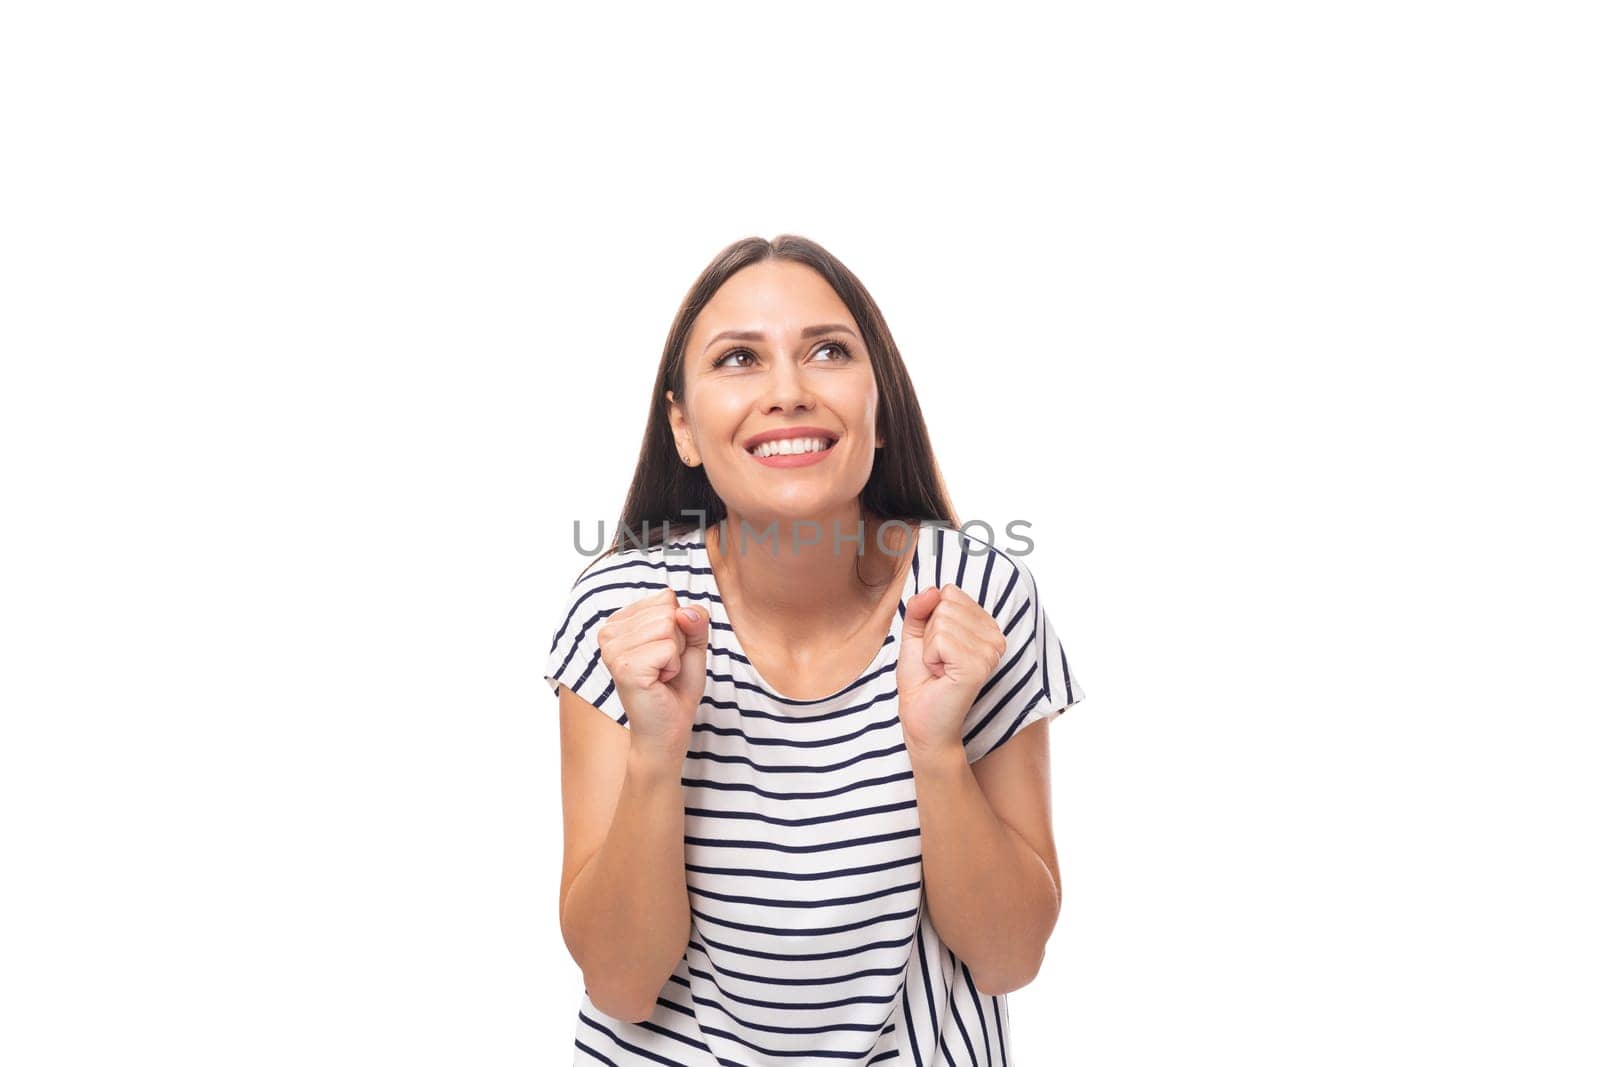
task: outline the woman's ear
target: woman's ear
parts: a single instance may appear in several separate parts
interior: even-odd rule
[[[692,445],[686,423],[686,418],[680,406],[676,401],[671,390],[665,390],[665,397],[669,406],[669,426],[674,438],[674,443],[682,462],[691,467],[695,465]]]

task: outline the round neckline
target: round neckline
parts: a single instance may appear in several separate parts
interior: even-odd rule
[[[870,660],[856,672],[855,676],[835,691],[825,696],[814,698],[795,698],[782,693],[762,675],[740,639],[723,602],[720,588],[710,559],[707,537],[703,532],[697,546],[714,597],[712,604],[720,621],[725,628],[730,644],[752,676],[752,680],[767,694],[785,704],[798,705],[815,705],[836,699],[853,688],[878,666],[887,653],[900,644],[906,606],[914,591],[918,574],[924,524],[918,522],[912,541],[912,558],[906,569],[898,604],[891,617],[889,629]]]

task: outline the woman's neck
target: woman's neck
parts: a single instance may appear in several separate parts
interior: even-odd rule
[[[794,520],[770,519],[763,522],[733,513],[707,532],[706,543],[719,590],[748,623],[766,619],[770,637],[811,645],[812,638],[843,640],[869,620],[884,597],[884,584],[902,573],[911,531],[894,525],[883,531],[884,550],[877,544],[881,519],[866,515],[855,505],[831,516]]]

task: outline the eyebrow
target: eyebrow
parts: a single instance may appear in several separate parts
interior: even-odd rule
[[[761,331],[751,331],[726,330],[716,335],[708,341],[703,352],[719,341],[726,339],[752,341],[763,341],[766,335]],[[858,337],[854,330],[843,324],[822,324],[805,327],[800,334],[802,339],[826,333],[843,332]]]

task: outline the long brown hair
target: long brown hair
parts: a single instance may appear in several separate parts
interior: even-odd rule
[[[681,400],[684,395],[684,349],[697,316],[731,275],[748,265],[771,259],[792,260],[810,267],[827,280],[860,326],[879,394],[876,433],[884,440],[860,498],[863,513],[885,521],[938,522],[959,526],[934,455],[918,400],[899,351],[878,306],[856,275],[824,248],[807,238],[785,234],[770,241],[756,236],[739,240],[720,251],[692,285],[672,321],[651,395],[647,425],[620,522],[608,549],[595,562],[626,547],[654,545],[701,525],[712,526],[726,518],[726,507],[712,488],[703,466],[689,467],[681,461],[669,421],[667,391]]]

